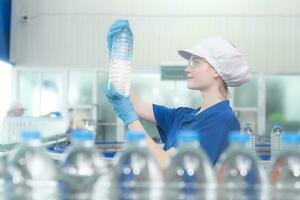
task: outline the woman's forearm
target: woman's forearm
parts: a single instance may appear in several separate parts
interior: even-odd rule
[[[154,156],[156,159],[158,163],[161,168],[165,168],[167,165],[170,158],[170,153],[174,152],[172,151],[165,152],[158,144],[153,141],[151,137],[150,137],[147,133],[146,138],[147,145],[151,152]],[[146,133],[146,132],[143,126],[139,120],[137,120],[128,125],[129,130],[136,131],[141,131]]]

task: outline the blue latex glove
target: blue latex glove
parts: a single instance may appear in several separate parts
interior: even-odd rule
[[[117,92],[114,86],[111,84],[109,90],[107,85],[102,87],[103,90],[111,104],[112,104],[115,111],[119,118],[123,121],[125,125],[128,125],[134,121],[139,119],[137,115],[134,110],[134,108],[129,97],[130,96],[124,96]]]
[[[120,32],[125,28],[130,28],[130,26],[128,20],[122,19],[118,20],[116,20],[111,26],[108,31],[107,36],[107,44],[109,52],[109,59],[111,56],[111,52],[113,39],[114,35]]]

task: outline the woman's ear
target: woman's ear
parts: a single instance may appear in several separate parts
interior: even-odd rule
[[[215,78],[219,78],[220,77],[217,71],[214,69],[213,76]]]

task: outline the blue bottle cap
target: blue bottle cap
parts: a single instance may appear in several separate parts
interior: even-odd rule
[[[127,140],[130,141],[134,141],[132,142],[136,141],[140,141],[145,139],[145,134],[144,132],[134,131],[127,131],[125,134]]]
[[[300,135],[298,133],[294,132],[284,132],[282,135],[281,139],[283,143],[288,144],[296,144],[300,143]]]
[[[182,130],[184,131],[180,131],[176,136],[178,138],[176,138],[178,142],[187,142],[200,141],[200,137],[201,138],[199,133],[195,132],[196,131]]]
[[[276,122],[274,125],[274,129],[279,128],[281,128],[281,126],[279,122]]]
[[[71,132],[71,137],[73,140],[80,141],[89,141],[93,140],[93,133],[91,131],[85,130],[75,130]]]
[[[25,131],[21,133],[21,140],[24,141],[36,140],[40,140],[41,139],[41,135],[40,132],[36,131]]]
[[[232,131],[234,132],[230,132],[229,137],[229,141],[232,142],[239,143],[243,144],[249,141],[251,136],[247,134],[241,134],[241,132],[239,131]]]

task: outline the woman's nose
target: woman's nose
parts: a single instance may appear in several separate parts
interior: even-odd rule
[[[187,68],[186,66],[184,71],[187,73],[191,72],[191,68],[188,64]]]

